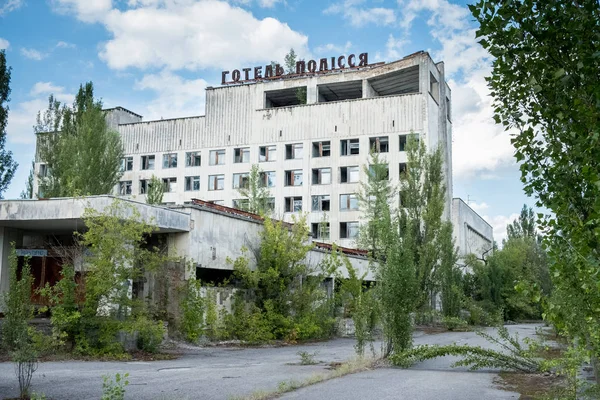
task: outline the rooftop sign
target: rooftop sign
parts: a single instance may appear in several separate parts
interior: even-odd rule
[[[278,64],[265,66],[263,72],[263,67],[259,66],[252,68],[244,68],[240,70],[236,69],[231,72],[231,80],[229,80],[230,71],[222,71],[222,85],[237,83],[241,83],[253,81],[260,81],[276,77],[288,77],[300,75],[323,73],[368,66],[368,53],[362,53],[357,56],[353,54],[348,55],[347,57],[343,55],[338,57],[325,58],[321,58],[318,62],[314,60],[296,62],[296,72],[286,74],[282,66]]]

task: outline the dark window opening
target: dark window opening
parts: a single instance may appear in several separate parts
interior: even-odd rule
[[[312,147],[312,156],[316,158],[319,157],[329,157],[331,154],[331,148],[330,141],[324,141],[320,142],[313,142]]]
[[[306,86],[299,86],[299,87],[277,90],[269,91],[265,91],[265,108],[272,108],[293,106],[297,105],[306,104]]]

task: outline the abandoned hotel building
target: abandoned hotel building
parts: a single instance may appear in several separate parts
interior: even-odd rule
[[[462,200],[452,198],[452,97],[445,79],[443,62],[435,63],[427,52],[419,52],[393,62],[369,64],[366,53],[298,64],[297,74],[284,74],[280,67],[259,67],[223,72],[223,86],[206,88],[205,115],[144,122],[141,116],[121,107],[106,110],[108,124],[120,133],[124,147],[123,174],[115,194],[132,201],[159,221],[160,232],[171,236],[176,250],[204,268],[229,269],[224,256],[235,256],[245,238],[256,234],[252,219],[232,209],[245,207],[238,189],[248,183],[250,168],[257,163],[261,170],[261,181],[270,191],[270,204],[276,217],[289,222],[295,213],[307,213],[313,241],[325,243],[336,243],[352,253],[361,220],[357,196],[361,182],[366,179],[363,166],[368,165],[370,149],[375,149],[387,164],[390,181],[397,186],[407,161],[406,148],[407,138],[413,134],[430,149],[441,147],[447,196],[444,218],[452,220],[460,255],[484,251],[493,245],[492,228]],[[72,231],[81,219],[81,209],[72,205],[77,200],[59,199],[41,201],[0,201],[0,229],[2,264],[0,288],[6,290],[6,260],[9,241],[17,240],[22,248],[43,249],[42,236],[53,230]],[[153,207],[143,204],[150,179],[153,175],[165,182],[164,207]],[[48,167],[41,160],[35,160],[36,177],[43,179]],[[365,258],[358,250],[352,260],[366,265]],[[110,197],[95,197],[93,201],[101,205]],[[24,237],[35,236],[39,237],[26,244]],[[192,205],[192,199],[203,199]],[[202,241],[192,246],[192,240]]]

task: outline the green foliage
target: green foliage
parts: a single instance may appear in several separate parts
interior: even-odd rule
[[[495,59],[488,82],[493,96],[496,121],[518,132],[512,139],[526,193],[538,198],[538,205],[550,210],[551,215],[541,221],[551,264],[551,273],[554,289],[544,315],[564,332],[587,342],[594,356],[600,355],[600,287],[598,283],[600,212],[600,89],[598,84],[600,65],[600,44],[599,35],[600,3],[595,0],[571,2],[552,0],[526,2],[521,1],[480,0],[469,8],[481,26],[477,33],[481,44]]]
[[[181,299],[182,318],[181,325],[181,329],[184,336],[189,342],[196,342],[201,335],[204,329],[204,316],[205,302],[201,295],[202,283],[200,280],[196,280],[194,276],[192,276],[185,282],[184,293]]]
[[[3,194],[8,187],[13,177],[18,165],[13,158],[12,152],[5,149],[6,139],[7,135],[6,130],[8,119],[8,113],[9,109],[8,105],[11,88],[10,90],[11,68],[6,65],[6,53],[3,48],[0,52],[0,199],[3,199]]]
[[[2,326],[2,344],[5,349],[9,351],[15,351],[29,344],[30,340],[28,328],[28,321],[33,318],[34,310],[31,299],[33,284],[33,277],[30,271],[29,259],[25,258],[19,274],[18,273],[19,265],[13,242],[8,261],[9,267],[9,288],[2,298],[4,306],[4,316]]]
[[[209,287],[206,291],[205,303],[205,315],[206,333],[209,339],[213,340],[217,338],[218,332],[218,324],[219,322],[217,310],[217,294],[214,289]]]
[[[440,263],[437,271],[438,275],[437,279],[441,290],[441,295],[442,311],[445,317],[450,317],[457,318],[460,314],[461,307],[463,302],[462,286],[462,281],[463,273],[458,267],[456,263],[458,259],[457,254],[457,249],[454,243],[453,232],[453,227],[451,222],[447,221],[442,223],[439,239],[440,247]]]
[[[318,364],[318,362],[315,357],[317,356],[318,352],[308,353],[310,352],[304,351],[300,351],[296,353],[298,354],[296,355],[300,356],[300,364],[303,365],[313,365]]]
[[[127,379],[129,377],[129,373],[122,374],[116,373],[114,380],[108,375],[103,375],[103,383],[102,387],[103,391],[102,395],[101,400],[124,400],[126,391],[125,389],[129,382]]]
[[[269,211],[268,205],[268,201],[270,194],[269,189],[265,186],[261,177],[262,171],[257,164],[253,164],[250,171],[248,179],[248,187],[239,187],[238,191],[244,198],[248,199],[248,203],[246,211],[257,214],[264,215]]]
[[[443,316],[442,321],[443,325],[450,331],[464,331],[468,330],[468,322],[458,317],[452,316]]]
[[[133,333],[137,332],[137,347],[141,350],[150,353],[154,353],[158,352],[160,344],[162,343],[165,332],[165,328],[162,321],[154,321],[144,315],[139,315],[129,327],[129,332]]]
[[[123,149],[119,134],[108,127],[101,101],[94,99],[93,84],[89,82],[81,86],[72,107],[65,106],[50,95],[48,109],[42,114],[38,114],[37,125],[34,129],[38,137],[38,148],[40,157],[48,166],[47,177],[40,177],[39,182],[41,197],[68,197],[80,195],[98,195],[111,193],[121,177],[120,161],[123,156]]]
[[[23,199],[32,199],[34,198],[33,187],[34,183],[34,179],[35,161],[31,161],[31,168],[29,172],[26,184],[25,190],[23,190],[20,194],[20,198]]]
[[[285,70],[287,74],[296,74],[296,68],[297,56],[293,48],[291,48],[288,54],[284,58]],[[296,90],[296,97],[300,105],[301,104],[306,104],[306,96],[307,94],[306,87],[301,87]]]
[[[148,187],[146,197],[146,204],[159,205],[163,202],[163,196],[165,189],[164,185],[161,179],[153,175],[152,176],[149,183],[148,182]]]
[[[502,351],[487,349],[479,346],[457,345],[422,345],[394,354],[390,358],[395,365],[407,368],[418,362],[426,360],[450,355],[464,357],[451,365],[454,367],[459,366],[469,366],[471,370],[487,368],[497,368],[503,370],[512,370],[526,372],[538,372],[542,370],[542,366],[539,360],[534,357],[535,350],[537,350],[537,343],[533,342],[527,347],[523,347],[519,340],[518,335],[512,338],[505,327],[498,327],[498,338],[483,332],[477,333],[491,343],[498,346]]]

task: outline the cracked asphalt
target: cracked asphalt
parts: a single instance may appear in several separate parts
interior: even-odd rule
[[[48,399],[99,399],[102,392],[102,376],[128,372],[130,382],[125,399],[227,399],[237,396],[247,396],[258,390],[270,391],[277,388],[280,382],[291,380],[301,381],[315,374],[327,372],[331,362],[341,362],[354,358],[354,339],[335,339],[330,341],[305,345],[265,348],[233,348],[207,347],[189,348],[180,359],[148,362],[142,361],[108,362],[88,361],[41,362],[32,380],[32,391],[45,393]],[[512,399],[519,398],[519,394],[501,389],[495,382],[498,370],[471,372],[463,368],[451,368],[450,364],[456,359],[451,356],[423,362],[409,369],[383,368],[345,376],[288,393],[280,398],[289,399]],[[417,331],[414,336],[415,344],[470,344],[491,347],[486,341],[472,332],[452,332],[429,334]],[[17,397],[18,388],[13,365],[9,363],[0,363],[0,397]],[[510,333],[519,333],[520,337],[533,337],[537,324],[509,325]],[[319,364],[306,366],[299,365],[299,350],[314,353]]]

